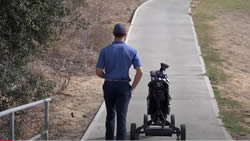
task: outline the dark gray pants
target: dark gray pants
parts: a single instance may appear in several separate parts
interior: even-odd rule
[[[104,98],[107,112],[106,123],[106,140],[114,140],[114,135],[115,115],[116,112],[117,116],[117,133],[116,140],[126,140],[127,135],[126,126],[126,120],[128,108],[128,106],[131,96],[131,87],[129,83],[127,82],[121,82],[105,81],[104,85],[103,86],[104,94]]]

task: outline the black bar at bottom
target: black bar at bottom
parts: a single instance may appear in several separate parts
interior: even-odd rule
[[[159,129],[151,129],[149,128],[144,132],[150,136],[172,136],[173,132],[172,129],[168,128],[161,129],[163,128]]]

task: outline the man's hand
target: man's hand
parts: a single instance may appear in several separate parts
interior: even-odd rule
[[[101,68],[96,68],[96,75],[100,77],[100,78],[104,78],[104,76],[105,74],[103,69]]]
[[[133,90],[135,89],[131,87],[131,92],[135,91]]]
[[[131,91],[132,93],[140,81],[143,74],[143,68],[141,67],[137,67],[136,69],[136,73],[132,84]]]

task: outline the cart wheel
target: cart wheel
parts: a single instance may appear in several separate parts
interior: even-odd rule
[[[131,123],[130,136],[130,140],[137,140],[138,138],[138,136],[136,130],[136,123]]]
[[[186,128],[185,124],[181,124],[181,140],[186,140]]]
[[[171,117],[171,123],[175,128],[175,115],[172,114]]]
[[[146,131],[149,126],[148,123],[148,115],[146,114],[144,114],[144,133]],[[147,136],[146,132],[145,135]]]

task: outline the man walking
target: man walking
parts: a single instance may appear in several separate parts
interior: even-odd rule
[[[107,112],[106,123],[106,134],[105,136],[106,140],[114,140],[114,138],[115,112],[117,116],[117,133],[116,140],[126,140],[126,121],[128,106],[132,93],[141,79],[143,72],[141,62],[136,50],[128,45],[123,41],[126,35],[126,30],[125,25],[121,24],[116,24],[113,31],[113,34],[115,38],[112,44],[102,49],[99,55],[99,58],[96,67],[96,74],[100,77],[106,79],[103,85],[104,97]],[[129,83],[131,80],[129,76],[129,69],[132,65],[136,70],[136,74],[133,81],[132,86]]]

